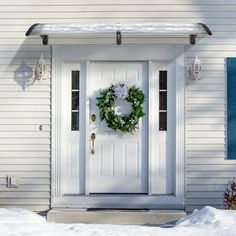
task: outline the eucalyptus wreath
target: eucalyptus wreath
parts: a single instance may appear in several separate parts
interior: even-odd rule
[[[108,127],[114,130],[119,130],[125,133],[133,133],[138,127],[139,118],[143,117],[145,114],[143,111],[143,104],[145,100],[145,97],[142,91],[138,87],[133,86],[129,88],[123,84],[118,84],[116,85],[112,85],[106,89],[101,91],[101,92],[97,98],[97,105],[99,109],[100,115],[101,120],[105,120]],[[117,99],[125,100],[129,103],[131,103],[132,110],[130,114],[121,116],[115,113],[114,104]]]

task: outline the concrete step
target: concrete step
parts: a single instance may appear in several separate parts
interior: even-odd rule
[[[47,220],[51,222],[64,223],[77,223],[100,224],[122,224],[143,225],[155,225],[166,224],[177,220],[186,215],[185,210],[95,210],[73,209],[62,209],[54,208],[48,212],[47,216]]]

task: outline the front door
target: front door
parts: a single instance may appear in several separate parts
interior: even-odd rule
[[[90,112],[89,135],[95,134],[95,140],[90,139],[89,182],[89,193],[147,193],[147,181],[148,156],[147,147],[148,141],[147,130],[147,87],[148,83],[147,72],[147,67],[146,63],[138,62],[95,62],[91,64],[91,70],[89,86],[90,88]],[[132,134],[113,130],[107,127],[106,122],[100,120],[99,111],[96,102],[96,98],[102,90],[119,83],[126,84],[128,88],[134,85],[142,90],[145,95],[144,111],[146,115],[139,120],[139,129]],[[120,115],[127,115],[131,110],[130,104],[120,101],[116,103],[116,107],[119,111]]]
[[[179,206],[183,207],[184,197],[184,129],[185,125],[184,112],[185,89],[184,62],[184,46],[147,46],[143,45],[135,46],[79,46],[64,46],[53,46],[52,61],[52,155],[52,207],[99,208],[151,208],[172,206],[176,208]],[[144,111],[146,115],[140,119],[139,128],[134,134],[123,134],[108,128],[105,122],[101,122],[96,104],[96,98],[102,90],[118,83],[124,83],[129,87],[134,85],[140,88],[145,95]],[[121,115],[131,111],[127,104],[116,104],[116,108],[120,108]],[[94,154],[91,153],[92,143],[91,136],[92,132],[96,136],[94,143]]]

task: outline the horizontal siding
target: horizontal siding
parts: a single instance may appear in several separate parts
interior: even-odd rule
[[[220,114],[219,116],[218,113],[214,113],[218,115],[215,118],[212,112],[210,112],[206,114],[203,115],[198,112],[191,112],[191,114],[188,114],[187,124],[209,124],[209,123],[213,125],[216,124],[221,124],[225,122],[225,118],[223,117],[217,117],[222,115]],[[218,137],[213,137],[216,138],[220,138]],[[201,137],[204,138],[206,137]]]
[[[44,210],[49,207],[50,159],[50,133],[51,89],[49,80],[41,84],[37,82],[33,85],[22,89],[14,78],[15,72],[23,62],[27,65],[33,67],[42,52],[48,61],[48,67],[50,72],[50,47],[42,46],[39,37],[25,38],[24,34],[29,26],[37,22],[59,23],[130,22],[177,22],[182,23],[205,22],[213,32],[212,38],[207,36],[198,38],[195,46],[186,45],[186,66],[192,61],[197,52],[203,63],[202,80],[195,82],[187,81],[186,102],[186,183],[187,211],[207,205],[222,208],[222,195],[229,180],[235,176],[236,162],[226,160],[225,145],[226,80],[225,75],[225,57],[236,56],[236,0],[180,0],[176,1],[172,0],[121,0],[117,1],[103,0],[56,0],[20,0],[0,1],[0,143],[0,183],[3,194],[0,207],[22,206],[35,210]],[[55,44],[104,44],[115,45],[114,35],[100,35],[94,36],[89,35],[78,37],[50,37],[49,42]],[[122,43],[130,45],[135,44],[189,44],[189,37],[167,37],[141,36],[123,35]],[[10,174],[20,175],[21,186],[17,189],[8,189],[4,187],[5,177]],[[43,125],[43,131],[39,131],[39,125]],[[28,198],[24,199],[27,193],[29,193]]]
[[[47,158],[1,158],[1,164],[6,166],[14,164],[15,165],[46,165],[46,166],[50,164],[50,160]],[[8,168],[3,169],[5,170]]]
[[[198,144],[198,145],[207,143],[208,144],[220,144],[224,143],[225,139],[224,141],[224,138],[218,138],[220,137],[214,138],[216,137],[212,138],[204,138],[206,137],[202,138],[203,137],[199,138],[193,137],[194,138],[189,138],[185,141],[187,141],[187,144]]]
[[[0,95],[0,99],[3,98],[29,98],[27,99],[34,98],[50,98],[50,93],[49,91],[45,92],[40,92],[36,91],[30,92],[32,91],[24,91],[24,93],[21,92],[23,91],[15,91],[15,92],[10,90],[9,92],[3,91],[1,91]],[[9,76],[13,75],[11,74],[13,73],[9,73]],[[1,74],[0,72],[0,76],[1,78]],[[8,73],[6,72],[5,72],[6,74]],[[3,75],[4,77],[4,74]]]
[[[28,199],[30,195],[30,198],[37,199],[49,199],[50,197],[49,193],[47,192],[49,191],[45,192],[40,192],[36,191],[38,192],[5,192],[1,193],[0,198],[1,199],[10,198],[10,199],[14,198],[21,199]]]
[[[0,110],[3,112],[13,111],[17,111],[21,112],[22,111],[26,112],[31,111],[38,112],[42,111],[42,112],[46,111],[50,111],[50,105],[29,105],[27,104],[23,105],[23,104],[21,105],[17,104],[17,106],[12,104],[3,104],[5,105],[0,105]]]
[[[8,188],[4,185],[0,185],[0,191],[15,192],[27,191],[38,192],[38,191],[40,192],[42,191],[49,192],[50,188],[50,186],[48,185],[43,184],[41,185],[22,185],[24,184],[20,185],[17,189],[12,188]]]
[[[1,112],[0,110],[0,117],[3,118],[12,118],[16,117],[23,118],[48,118],[50,116],[50,112],[26,112],[28,113],[18,111],[18,112],[13,111],[5,112]],[[46,132],[41,132],[43,136],[43,134]],[[17,97],[17,95],[14,96]]]
[[[211,125],[207,124],[203,125],[195,124],[188,124],[187,126],[187,130],[199,130],[204,131],[211,130],[213,129],[217,131],[220,130],[224,130],[225,128],[225,126],[221,124],[215,125],[216,124]]]
[[[211,158],[203,157],[201,158],[188,158],[187,160],[187,164],[192,165],[206,165],[204,164],[209,165],[223,165],[225,164],[225,160],[222,158]],[[236,164],[236,162],[234,161],[231,162],[229,161],[232,164]]]
[[[203,63],[203,69],[202,80],[198,82],[193,81],[188,82],[186,95],[187,99],[186,104],[187,111],[186,112],[186,135],[187,139],[186,156],[186,185],[187,211],[191,211],[196,208],[200,208],[207,204],[219,208],[223,208],[223,194],[230,180],[235,177],[236,164],[236,160],[227,160],[225,139],[226,135],[226,79],[225,75],[226,73],[225,58],[235,56],[235,45],[231,43],[235,35],[235,25],[226,25],[227,29],[221,30],[216,25],[212,27],[217,29],[213,41],[209,40],[209,45],[205,42],[209,39],[203,39],[200,44],[194,46],[186,50],[186,64],[190,64],[197,52]],[[227,30],[231,28],[232,34]]]
[[[5,145],[7,144],[3,145],[1,145],[1,150],[4,151],[14,150],[15,151],[50,151],[50,146],[48,145],[39,145],[25,144],[27,145],[23,144],[18,145],[14,144]]]
[[[49,187],[50,183],[50,179],[46,177],[44,178],[40,177],[42,178],[30,178],[22,177],[21,180],[22,185],[48,185]],[[4,185],[5,183],[5,178],[0,178],[0,185]],[[45,194],[50,194],[47,192],[42,192]],[[17,193],[21,194],[22,193],[18,191]],[[1,196],[3,196],[3,192],[2,191]],[[14,193],[15,192],[11,193],[14,194]],[[27,195],[27,192],[26,193]]]
[[[195,171],[188,172],[186,173],[187,179],[188,182],[189,178],[191,178],[195,179],[197,182],[199,179],[200,178],[228,178],[230,179],[235,177],[235,171],[228,171],[230,170],[224,171],[204,171],[198,170],[200,171]]]
[[[134,11],[130,10],[128,11],[92,11],[70,12],[72,11],[67,12],[63,11],[64,12],[26,12],[1,12],[0,19],[23,19],[21,18],[28,19],[40,19],[38,18],[47,19],[54,19],[59,17],[69,19],[87,19],[108,18],[140,18],[138,19],[147,18],[151,19],[160,18],[164,19],[168,18],[169,20],[175,18],[191,18],[204,19],[202,12],[180,11],[171,12],[167,11],[162,12],[158,11]],[[228,11],[226,15],[225,12],[217,12],[217,17],[215,12],[203,12],[209,19],[214,18],[212,19],[218,18],[216,19],[226,18],[231,19],[236,17],[236,12]]]
[[[0,204],[0,208],[22,208],[37,212],[46,211],[44,210],[49,208],[47,207],[50,205],[46,204],[47,205],[36,204],[32,205],[34,204],[21,204],[17,203],[17,204],[13,202],[12,204]]]
[[[18,157],[22,158],[27,157],[44,158],[50,158],[50,152],[48,151],[36,151],[38,152],[30,151],[22,151],[20,152],[12,150],[12,152],[5,151],[1,151],[0,154],[0,158],[11,157]],[[22,139],[17,139],[20,140]]]
[[[21,5],[64,5],[62,6],[71,5],[87,5],[85,6],[96,5],[124,5],[131,4],[129,5],[145,4],[157,4],[157,0],[135,0],[135,4],[133,0],[124,0],[116,1],[104,0],[100,0],[99,3],[95,0],[67,0],[65,3],[65,0],[57,0],[56,2],[53,0],[48,0],[47,2],[38,0],[33,0],[35,1],[29,0],[21,0],[20,6]],[[198,0],[198,4],[203,5],[213,5],[217,4],[224,5],[231,5],[235,3],[234,0],[215,0],[213,3],[212,1]],[[158,4],[182,5],[186,4],[187,5],[196,5],[196,1],[182,0],[178,0],[177,2],[173,0],[166,0],[162,2],[160,1],[159,0]],[[9,5],[19,5],[18,1],[16,0],[10,0],[6,3],[7,2],[1,2],[0,6]]]
[[[77,13],[84,12],[201,12],[226,12],[224,11],[231,12],[236,12],[236,6],[228,5],[224,4],[224,6],[220,5],[221,4],[211,5],[209,4],[204,6],[204,9],[200,8],[199,5],[193,5],[177,4],[179,3],[173,4],[158,4],[155,2],[149,4],[144,2],[139,4],[135,4],[125,3],[126,4],[118,3],[113,3],[111,1],[105,5],[100,2],[95,4],[89,4],[89,2],[86,4],[81,4],[81,1],[78,1],[72,5],[59,5],[59,2],[55,5],[48,3],[48,5],[25,5],[17,6],[17,8],[13,8],[12,6],[3,6],[1,3],[1,11],[6,13],[19,12],[25,13],[32,12],[38,13],[43,12],[48,13],[48,12],[52,13],[65,12],[79,12]]]
[[[50,172],[48,171],[19,171],[13,170],[15,171],[9,171],[9,170],[7,171],[3,170],[5,171],[1,171],[1,177],[3,177],[3,178],[9,175],[16,175],[21,178],[38,178],[40,181],[40,178],[50,178]],[[10,191],[16,191],[19,189],[15,189],[15,188]],[[6,192],[7,191],[10,190],[5,188]]]
[[[208,151],[208,152],[200,150],[201,151],[187,151],[187,155],[189,158],[192,157],[200,157],[207,158],[205,157],[220,158],[224,158],[225,156],[225,152],[223,151],[224,152],[220,151]]]
[[[40,171],[38,172],[43,171],[48,171],[50,170],[50,166],[48,164],[44,165],[34,164],[36,165],[25,164],[24,165],[22,161],[21,164],[16,164],[12,163],[7,165],[5,164],[1,164],[0,167],[0,171]]]
[[[190,145],[189,143],[188,148],[188,150],[191,151],[198,151],[199,149],[203,151],[224,151],[225,149],[225,145],[215,144],[198,144]],[[201,128],[200,126],[199,128]]]
[[[39,145],[44,144],[48,144],[46,145],[50,144],[50,139],[48,138],[23,138],[19,139],[15,138],[1,138],[0,141],[0,145],[12,143],[11,144],[15,145],[13,144],[21,144],[19,145],[25,144],[23,145],[28,144],[26,145],[33,144],[37,144]]]
[[[186,183],[187,210],[191,211],[196,208],[200,208],[205,205],[210,205],[214,207],[223,208],[223,194],[227,186],[229,180],[235,177],[235,169],[236,171],[235,161],[226,160],[225,145],[225,133],[226,89],[225,66],[225,57],[235,56],[235,46],[232,42],[234,37],[235,25],[226,25],[223,19],[224,26],[220,25],[212,25],[210,29],[218,31],[214,33],[214,39],[209,41],[209,46],[206,38],[199,44],[188,49],[186,55],[186,63],[189,64],[197,52],[203,63],[203,76],[202,80],[196,83],[191,81],[187,87],[187,125],[186,130],[187,142],[187,155],[186,166],[187,164]]]
[[[34,69],[42,51],[47,61],[47,68],[50,74],[51,68],[51,56],[50,47],[42,46],[41,44],[35,45],[29,45],[24,42],[24,26],[14,25],[8,25],[10,29],[6,30],[7,26],[0,20],[1,27],[0,28],[0,193],[0,207],[22,207],[37,211],[43,211],[48,209],[50,204],[50,165],[51,161],[50,156],[51,146],[50,136],[51,124],[51,87],[50,79],[42,82],[36,81],[33,85],[23,88],[17,78],[17,71],[26,71],[30,68]],[[6,188],[6,177],[9,175],[17,175],[19,178],[19,188]],[[6,15],[9,10],[0,8],[1,14]],[[38,130],[41,124],[43,128],[42,131]],[[18,11],[19,7],[12,7]],[[23,41],[17,44],[17,40]]]

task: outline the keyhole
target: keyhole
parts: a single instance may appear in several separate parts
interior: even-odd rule
[[[94,123],[96,120],[96,115],[94,114],[91,115],[91,119]]]
[[[42,125],[39,125],[39,130],[42,131],[43,127]]]

